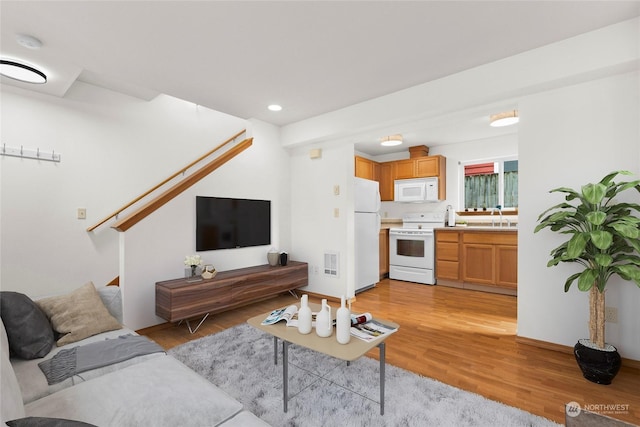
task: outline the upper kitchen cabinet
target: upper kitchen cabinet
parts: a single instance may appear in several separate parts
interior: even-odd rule
[[[446,175],[446,157],[439,155],[432,156],[426,156],[397,161],[393,162],[395,168],[394,173],[394,179],[406,179],[428,177],[438,177],[443,180]]]
[[[419,158],[414,159],[416,164],[415,166],[416,172],[416,177],[442,177],[446,175],[446,158],[440,155],[434,155],[436,156],[431,156]]]
[[[421,146],[412,148],[420,148],[424,147],[420,152],[414,150],[410,159],[385,162],[379,163],[360,156],[355,156],[355,176],[366,179],[379,181],[380,195],[382,201],[394,201],[394,180],[401,179],[407,179],[429,177],[438,177],[438,198],[442,200],[446,199],[446,158],[440,155],[428,156],[424,155],[426,147]],[[424,154],[421,156],[416,156],[416,154]]]
[[[365,179],[379,181],[379,163],[370,160],[359,156],[355,156],[355,176]]]
[[[393,180],[430,177],[438,177],[438,198],[442,200],[446,199],[446,157],[439,155],[429,156],[415,157],[410,159],[391,162],[393,165]]]
[[[381,195],[381,201],[393,201],[394,199],[393,167],[393,162],[385,162],[380,164],[379,185],[380,197]]]

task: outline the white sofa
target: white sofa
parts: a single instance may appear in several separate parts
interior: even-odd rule
[[[239,402],[174,358],[163,352],[144,355],[122,362],[76,375],[57,384],[49,385],[37,363],[50,358],[62,350],[128,334],[136,333],[125,328],[100,333],[78,341],[58,347],[54,346],[46,356],[30,360],[23,360],[10,356],[9,338],[3,321],[0,333],[1,349],[0,369],[2,421],[11,425],[43,425],[67,426],[87,424],[98,426],[232,426],[269,426],[264,422],[244,409]],[[103,302],[117,300],[114,317],[120,320],[118,290],[104,288],[100,294]],[[39,417],[65,420],[44,420]]]

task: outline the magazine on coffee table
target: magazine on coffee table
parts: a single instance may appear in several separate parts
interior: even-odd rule
[[[397,329],[381,323],[374,319],[372,319],[363,323],[352,325],[350,331],[351,335],[364,341],[370,342],[393,333],[397,331]]]
[[[266,319],[262,321],[261,325],[269,325],[277,323],[284,320],[288,326],[298,326],[298,309],[296,305],[287,306],[289,307],[274,310],[268,315]]]

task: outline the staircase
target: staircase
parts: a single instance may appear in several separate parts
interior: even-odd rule
[[[116,221],[110,227],[120,232],[124,232],[139,222],[190,187],[241,153],[252,145],[253,138],[245,138],[240,143],[236,141],[247,132],[245,128],[225,141],[167,178],[87,229],[88,233],[93,231],[111,219],[116,217]],[[175,179],[197,165],[206,162],[198,169],[189,175],[184,176],[181,180],[171,184]],[[231,147],[224,152],[220,151],[227,146]],[[141,206],[135,207],[139,202],[145,202]],[[122,213],[132,208],[130,212]]]

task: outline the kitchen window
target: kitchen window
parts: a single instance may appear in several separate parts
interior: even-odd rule
[[[461,183],[460,193],[462,210],[469,212],[476,211],[489,211],[499,205],[504,211],[517,210],[518,206],[518,160],[514,157],[493,159],[460,163]]]

